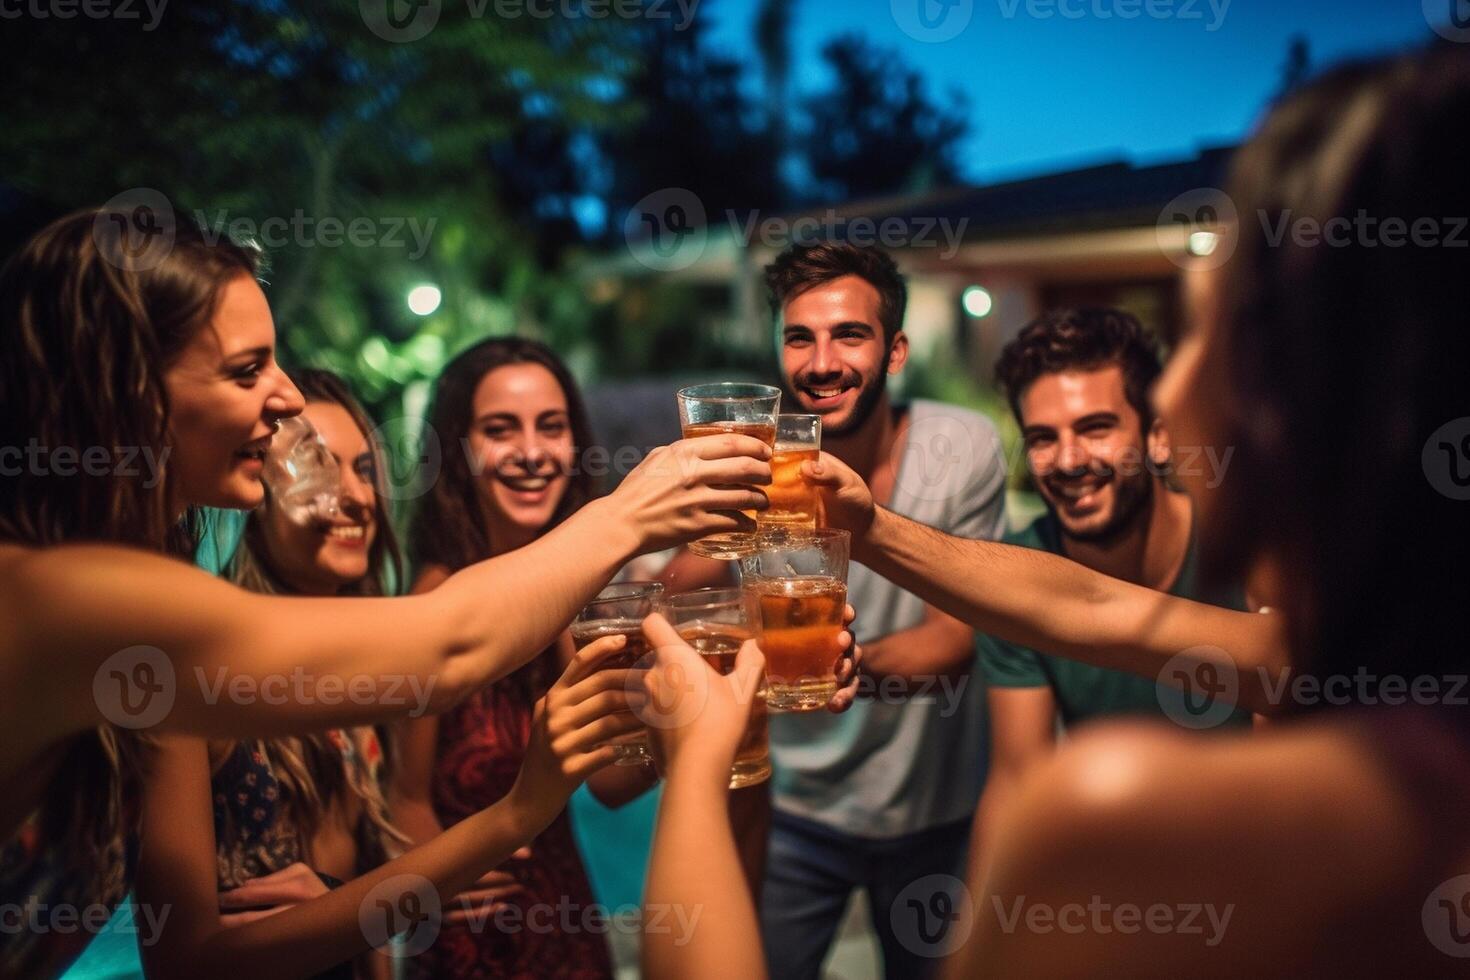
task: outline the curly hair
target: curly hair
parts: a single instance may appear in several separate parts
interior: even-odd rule
[[[1154,417],[1148,392],[1162,370],[1157,340],[1133,315],[1113,308],[1083,308],[1051,310],[1026,325],[1003,349],[996,365],[996,380],[1009,399],[1017,422],[1023,424],[1019,398],[1040,376],[1072,370],[1091,370],[1116,363],[1122,370],[1126,399],[1138,414],[1144,432],[1151,426]]]

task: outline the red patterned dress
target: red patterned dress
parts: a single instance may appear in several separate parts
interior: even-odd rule
[[[513,873],[525,891],[505,899],[514,909],[484,917],[475,925],[446,922],[431,948],[408,961],[411,974],[418,977],[602,980],[613,976],[606,940],[607,920],[596,907],[573,835],[569,814],[564,810],[531,844],[531,859],[508,861],[504,869]],[[479,692],[440,719],[432,788],[433,804],[441,824],[446,828],[499,800],[510,790],[518,773],[528,741],[534,701],[547,689],[551,651],[516,673]]]

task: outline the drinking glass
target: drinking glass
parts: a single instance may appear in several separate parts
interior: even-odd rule
[[[815,530],[823,523],[821,501],[816,489],[803,478],[800,471],[803,463],[817,460],[820,451],[821,429],[821,416],[806,414],[782,414],[777,417],[775,443],[772,461],[772,484],[765,489],[770,506],[758,516],[759,529],[762,534],[774,531]]]
[[[681,636],[722,676],[734,672],[736,656],[743,642],[755,636],[758,615],[752,595],[740,588],[705,588],[661,597],[658,603],[659,610]],[[763,782],[771,776],[766,704],[758,691],[730,773],[729,788],[735,789]]]
[[[663,585],[655,582],[625,582],[607,586],[581,610],[570,628],[574,644],[579,650],[601,637],[620,634],[627,638],[624,649],[603,659],[598,666],[598,670],[633,668],[648,651],[648,645],[641,628],[642,620],[655,611],[656,601],[664,591]],[[623,766],[641,765],[653,761],[650,752],[647,729],[615,737],[610,743],[616,746],[615,764]]]
[[[820,529],[810,532],[762,536],[755,552],[741,559],[743,585],[757,598],[760,627],[760,645],[766,657],[767,703],[772,710],[805,711],[823,709],[837,689],[836,669],[842,653],[839,644],[846,601],[850,535],[844,530]]]
[[[774,447],[780,389],[764,385],[737,383],[717,383],[686,387],[677,393],[682,433],[685,439],[730,432],[752,436]],[[725,532],[706,536],[688,545],[692,552],[709,558],[732,560],[749,553],[753,549],[755,534],[751,532]],[[755,519],[755,511],[746,511],[746,516]]]

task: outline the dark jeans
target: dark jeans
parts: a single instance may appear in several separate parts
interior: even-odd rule
[[[873,925],[883,952],[885,978],[892,980],[928,977],[935,973],[951,909],[959,908],[955,891],[962,889],[971,825],[967,820],[893,839],[877,840],[855,837],[777,810],[774,814],[761,908],[763,938],[771,980],[815,980],[855,888],[867,889]]]

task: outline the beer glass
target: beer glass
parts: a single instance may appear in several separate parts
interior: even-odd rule
[[[845,530],[821,529],[811,532],[761,536],[756,552],[741,559],[743,584],[757,598],[760,626],[759,643],[766,657],[767,703],[772,710],[805,711],[823,709],[837,689],[836,668],[842,654],[839,644],[846,601],[850,535]]]
[[[772,484],[765,489],[769,500],[769,509],[759,513],[758,520],[761,533],[788,530],[814,530],[823,524],[820,498],[815,488],[803,478],[800,471],[803,463],[817,460],[820,450],[821,416],[805,414],[782,414],[777,417],[774,453],[772,459]]]
[[[598,593],[597,597],[583,608],[570,628],[574,644],[579,650],[601,637],[617,634],[626,636],[626,645],[622,651],[604,658],[598,666],[599,670],[632,668],[649,650],[641,628],[641,621],[655,611],[655,601],[664,593],[662,584],[654,582],[626,582],[608,586]],[[623,766],[639,765],[653,761],[648,749],[648,733],[644,729],[616,737],[609,743],[616,746],[615,764]]]
[[[705,588],[662,597],[657,604],[659,610],[687,643],[692,647],[722,676],[734,672],[736,656],[743,642],[755,637],[757,617],[753,596],[740,588]],[[771,775],[766,704],[758,691],[730,773],[729,788],[735,789],[763,782]]]
[[[752,436],[774,447],[780,389],[763,385],[736,383],[718,383],[686,387],[677,393],[682,433],[685,439],[729,432]],[[732,560],[753,550],[754,532],[727,532],[710,535],[691,543],[689,547],[692,552],[709,558]],[[755,518],[755,511],[746,511],[746,516]]]

